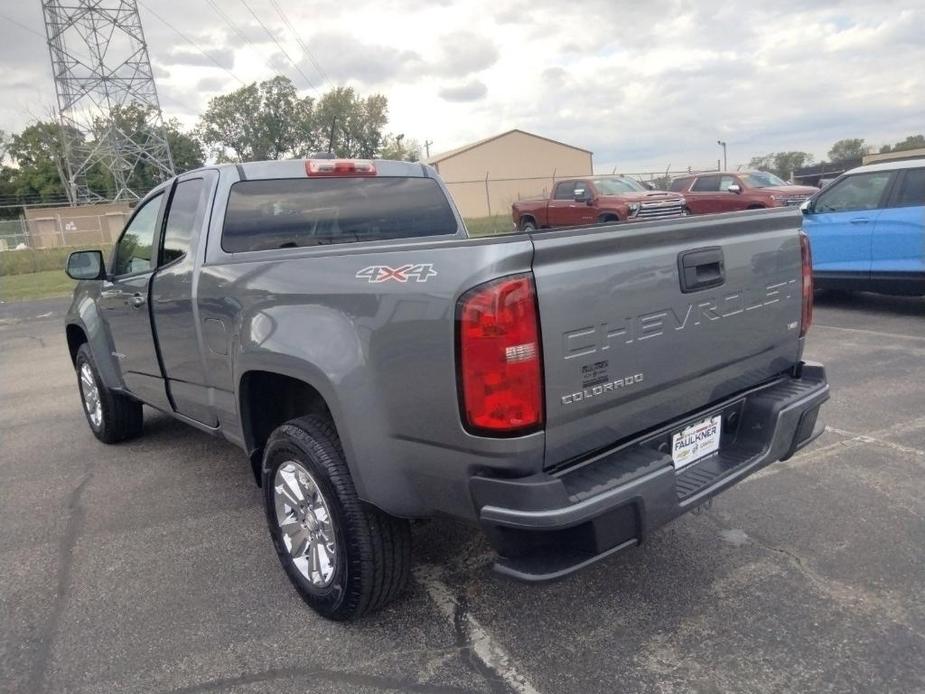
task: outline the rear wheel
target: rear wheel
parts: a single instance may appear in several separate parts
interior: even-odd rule
[[[143,428],[143,412],[141,403],[105,387],[100,377],[88,345],[84,343],[79,347],[75,361],[79,389],[85,415],[92,432],[101,441],[108,444],[116,443],[140,435]]]
[[[347,468],[338,436],[330,420],[319,416],[306,416],[286,423],[274,431],[266,447],[263,468],[263,486],[268,526],[280,562],[302,599],[322,616],[334,620],[350,620],[380,608],[398,596],[408,582],[411,564],[409,521],[390,516],[359,500]]]

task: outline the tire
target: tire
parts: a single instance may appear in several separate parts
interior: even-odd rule
[[[599,218],[597,223],[601,225],[620,222],[620,218],[615,215],[612,214],[608,215],[604,215]]]
[[[537,228],[535,222],[531,219],[521,220],[521,231],[528,232],[535,231]]]
[[[358,497],[347,467],[337,432],[329,419],[313,415],[292,420],[276,429],[270,437],[264,455],[262,477],[268,528],[279,559],[290,580],[303,600],[321,616],[336,621],[356,619],[387,604],[400,594],[409,580],[411,564],[410,522],[389,515],[361,501]]]
[[[143,411],[141,403],[107,388],[103,384],[88,345],[84,343],[79,347],[75,361],[79,392],[85,416],[92,432],[103,443],[112,444],[139,436],[143,429]]]

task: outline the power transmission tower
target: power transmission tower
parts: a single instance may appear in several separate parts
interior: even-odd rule
[[[106,198],[114,199],[138,199],[151,185],[174,175],[174,166],[165,132],[154,79],[136,0],[42,0],[46,33],[54,77],[65,153],[68,184],[67,196],[72,204]],[[100,168],[112,179],[104,184],[112,190],[99,190]],[[97,176],[96,191],[90,188],[90,176]]]

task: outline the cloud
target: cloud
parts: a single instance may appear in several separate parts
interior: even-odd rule
[[[196,83],[196,90],[200,92],[213,92],[222,91],[228,88],[228,80],[227,78],[215,75],[202,78]]]
[[[477,79],[457,86],[446,87],[439,90],[439,96],[447,101],[458,102],[466,102],[475,101],[483,98],[487,92],[487,88],[485,84]]]
[[[461,31],[441,36],[439,42],[442,52],[442,59],[436,64],[436,73],[461,77],[490,67],[498,61],[500,53],[493,41],[483,36],[467,31]]]
[[[351,80],[367,86],[378,85],[394,79],[414,78],[425,64],[417,52],[403,48],[361,41],[355,36],[338,32],[314,35],[307,43],[309,50],[322,61],[324,73],[335,83],[342,83]],[[319,73],[306,55],[299,64],[302,69],[312,80]],[[282,66],[282,61],[289,65],[283,56],[277,56],[277,64]]]
[[[179,65],[213,67],[217,65],[228,70],[234,68],[234,51],[225,48],[217,49],[203,49],[207,55],[190,48],[179,47],[174,49],[166,56],[162,57],[161,61],[166,65]]]

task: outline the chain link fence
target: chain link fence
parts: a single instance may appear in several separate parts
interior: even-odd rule
[[[64,247],[98,247],[112,244],[122,229],[130,213],[129,209],[114,209],[108,205],[105,209],[96,210],[92,207],[67,207],[30,210],[18,219],[0,221],[0,252],[29,249],[33,250]]]

